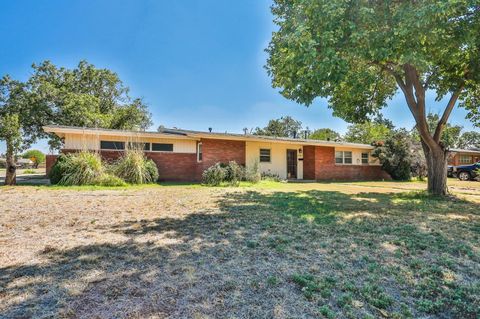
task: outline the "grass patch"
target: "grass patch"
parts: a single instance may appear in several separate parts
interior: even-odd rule
[[[0,313],[6,317],[66,317],[70,316],[151,317],[229,317],[262,318],[275,316],[288,318],[309,317],[340,318],[478,318],[480,306],[480,250],[480,213],[476,195],[480,196],[479,183],[456,184],[460,192],[467,188],[469,197],[441,199],[429,196],[418,190],[425,184],[384,182],[296,184],[263,181],[258,184],[238,187],[206,187],[198,184],[170,183],[116,187],[80,186],[7,187],[0,194],[3,212],[0,217],[2,239]],[[96,193],[89,190],[109,190]]]

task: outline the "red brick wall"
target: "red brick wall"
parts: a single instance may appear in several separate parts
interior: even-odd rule
[[[146,152],[146,156],[154,161],[159,169],[160,180],[169,181],[200,181],[203,170],[219,162],[226,163],[233,160],[242,165],[245,165],[245,150],[246,146],[244,141],[206,139],[202,139],[203,159],[202,163],[197,162],[196,154],[186,153],[178,153]],[[334,147],[309,146],[303,146],[303,169],[304,179],[309,180],[363,180],[390,179],[390,176],[378,166],[356,165],[335,165],[334,160]],[[110,162],[120,157],[123,152],[119,151],[101,151],[100,153],[103,159]],[[47,173],[57,157],[49,155],[52,158],[47,158]],[[63,150],[64,153],[74,152],[74,150]]]
[[[460,156],[469,156],[470,158],[470,163],[472,164],[478,162],[480,159],[480,154],[478,155],[474,155],[462,153],[455,153],[454,157],[450,155],[448,158],[448,164],[451,165],[455,166],[462,165],[469,165],[460,163]]]
[[[147,158],[152,159],[156,164],[159,170],[159,179],[163,181],[201,181],[202,171],[218,162],[225,163],[233,160],[242,165],[245,165],[245,141],[240,141],[224,140],[202,139],[203,160],[199,164],[197,161],[197,155],[194,153],[178,153],[156,152],[145,152]],[[111,162],[119,158],[124,153],[121,151],[110,151],[102,150],[100,153],[103,160]],[[75,152],[75,150],[62,150],[63,153]]]
[[[188,153],[178,153],[156,152],[145,152],[146,157],[153,160],[157,166],[159,173],[159,181],[200,181],[201,177],[197,172],[200,165],[197,162],[196,154]],[[100,154],[103,160],[107,162],[113,162],[122,156],[124,152],[122,151],[115,151],[101,150]],[[72,150],[65,150],[62,152],[72,152]]]
[[[146,156],[154,161],[158,168],[160,181],[201,181],[201,174],[197,173],[200,165],[197,162],[197,158],[196,154],[188,153],[168,153],[150,152],[146,152]]]
[[[313,146],[304,146],[304,158],[303,162],[304,168],[304,179],[323,180],[367,180],[390,179],[390,176],[378,166],[358,165],[335,165],[335,151],[334,147]]]
[[[52,167],[55,163],[58,156],[59,155],[46,155],[46,164],[45,162],[46,171],[47,177]]]
[[[314,180],[316,179],[315,172],[315,146],[304,146],[303,149],[303,179],[308,180]]]
[[[241,165],[245,165],[246,153],[246,145],[245,141],[222,140],[208,139],[201,139],[202,145],[203,154],[203,158],[202,162],[203,170],[219,162],[222,163],[227,163],[230,161],[235,161]]]

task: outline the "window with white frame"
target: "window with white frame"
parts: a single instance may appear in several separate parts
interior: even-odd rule
[[[470,155],[460,155],[459,159],[459,163],[464,164],[470,164],[472,162],[471,157]]]
[[[271,162],[271,150],[269,149],[260,149],[260,156],[259,161],[262,162]]]
[[[203,156],[202,143],[200,142],[198,143],[197,144],[197,161],[200,162],[203,160]]]
[[[361,157],[362,164],[368,164],[369,162],[369,153],[363,153],[362,152]]]
[[[350,151],[336,151],[335,154],[335,163],[338,164],[352,164],[352,152]]]

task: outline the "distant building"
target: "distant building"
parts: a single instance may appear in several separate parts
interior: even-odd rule
[[[480,162],[480,149],[474,148],[472,149],[450,149],[450,156],[448,162],[449,165],[457,166],[460,165],[466,165],[475,163]]]

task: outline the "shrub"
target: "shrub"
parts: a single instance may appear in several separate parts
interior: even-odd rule
[[[64,169],[64,165],[63,165],[66,160],[66,155],[62,154],[57,157],[55,164],[52,167],[50,171],[48,176],[50,180],[51,184],[58,184],[60,181],[63,175]]]
[[[99,179],[96,181],[96,185],[103,186],[126,186],[126,185],[125,181],[118,177],[114,175],[105,173],[106,174],[101,175]]]
[[[261,180],[261,176],[259,167],[259,163],[258,160],[256,160],[246,169],[245,176],[245,180],[249,182],[256,183],[257,183]]]
[[[60,156],[55,165],[57,168],[52,169],[53,174],[58,181],[57,183],[63,185],[91,185],[96,183],[103,173],[103,168],[100,156],[96,153],[88,152],[81,152],[77,153],[72,153],[64,156],[64,158],[60,160]],[[51,183],[55,185],[55,182]]]
[[[412,145],[412,141],[410,135],[405,130],[399,130],[387,138],[384,145],[377,145],[372,156],[379,158],[381,164],[383,169],[390,174],[391,177],[395,180],[410,180],[412,175],[412,151],[411,153]]]
[[[23,172],[23,174],[36,174],[37,172],[36,170],[30,169],[25,169]]]
[[[158,181],[159,177],[159,174],[157,166],[153,160],[149,159],[145,161],[145,167],[150,176],[151,181],[154,182]]]
[[[120,177],[125,181],[132,184],[139,184],[150,183],[155,182],[158,178],[158,170],[154,162],[148,159],[144,156],[143,151],[137,150],[126,150],[123,156],[112,166],[112,170],[116,176]]]
[[[230,184],[235,186],[239,184],[240,181],[244,178],[245,172],[243,167],[234,161],[230,161],[224,168],[225,168],[225,176],[224,180]]]
[[[265,172],[261,173],[261,179],[263,180],[279,182],[282,181],[282,180],[279,175],[274,173],[268,172]]]
[[[425,156],[422,148],[420,143],[416,142],[413,142],[411,148],[411,154],[410,158],[411,166],[411,171],[412,177],[416,177],[420,180],[423,181],[428,174],[428,169]]]
[[[222,167],[221,163],[217,163],[212,166],[208,168],[203,172],[202,177],[202,182],[207,185],[212,186],[217,186],[221,184],[225,179],[226,175],[226,168]]]

